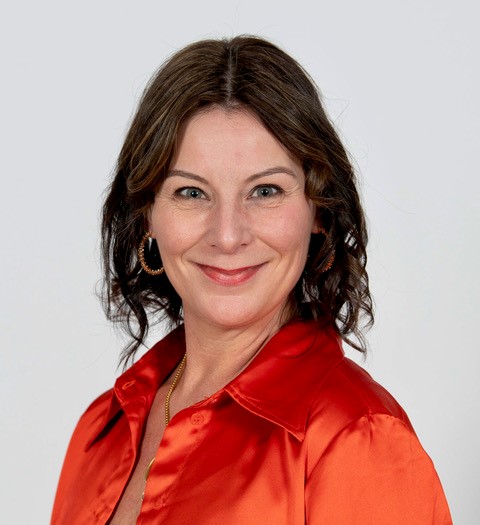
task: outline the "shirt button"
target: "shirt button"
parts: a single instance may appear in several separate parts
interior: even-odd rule
[[[198,412],[192,415],[190,419],[191,419],[191,423],[194,425],[201,425],[204,421],[204,417],[202,413]]]

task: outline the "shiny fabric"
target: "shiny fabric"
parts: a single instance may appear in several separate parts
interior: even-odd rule
[[[330,330],[321,330],[315,322],[294,321],[281,329],[237,378],[211,397],[178,413],[167,427],[149,476],[138,524],[207,525],[257,525],[448,524],[452,523],[441,485],[431,461],[422,448],[405,413],[395,400],[362,369],[344,356],[338,339]],[[108,522],[134,467],[145,421],[157,390],[179,362],[184,352],[184,335],[181,327],[168,335],[117,380],[114,388],[97,399],[81,418],[71,440],[59,482],[51,524],[56,525],[103,524]]]

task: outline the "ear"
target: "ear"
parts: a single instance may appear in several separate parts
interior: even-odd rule
[[[318,215],[319,215],[319,211],[317,207],[314,203],[309,197],[308,199],[311,209],[311,214],[312,220],[311,233],[314,234],[318,233],[318,229],[321,225]]]
[[[312,223],[312,227],[311,232],[312,234],[316,234],[319,232],[319,228],[321,228],[321,224],[319,219],[318,219],[316,215],[315,215],[313,220]]]
[[[153,232],[152,223],[152,218],[153,206],[150,206],[145,214],[144,220],[145,226],[145,231],[149,233],[151,238],[155,240],[155,236]]]

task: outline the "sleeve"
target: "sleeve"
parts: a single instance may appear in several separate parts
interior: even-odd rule
[[[404,525],[447,525],[452,523],[447,503],[440,482],[431,460],[423,449],[412,429],[404,421],[389,415],[378,414],[365,416],[344,428],[333,440],[312,469],[306,481],[306,525]]]

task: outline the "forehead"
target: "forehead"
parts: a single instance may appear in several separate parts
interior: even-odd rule
[[[197,113],[187,120],[181,127],[178,135],[176,149],[171,167],[185,170],[188,166],[181,166],[177,164],[192,163],[204,164],[221,163],[235,165],[242,164],[246,170],[268,169],[272,163],[297,164],[297,160],[264,125],[256,114],[245,108],[228,109],[216,107]]]

